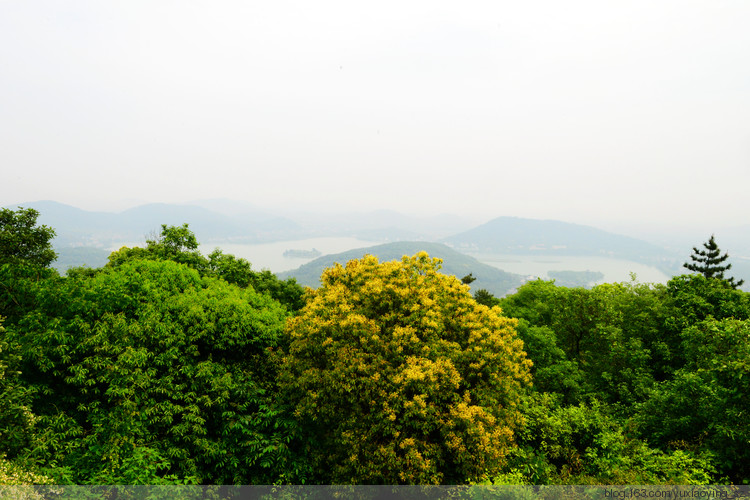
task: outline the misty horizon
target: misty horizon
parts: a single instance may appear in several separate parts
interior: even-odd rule
[[[225,2],[219,5],[195,1],[175,6],[138,1],[119,4],[84,2],[5,2],[0,7],[0,157],[6,176],[0,188],[0,205],[47,198],[86,209],[118,210],[150,202],[181,203],[197,199],[230,198],[277,210],[392,210],[419,215],[445,213],[491,218],[502,215],[569,221],[609,229],[642,227],[656,235],[665,228],[700,228],[701,232],[748,223],[745,190],[750,183],[750,69],[741,62],[750,47],[750,5],[745,2],[700,3],[635,1],[617,5],[581,0],[570,2],[381,3],[367,7],[332,1],[313,4]]]
[[[421,211],[403,211],[384,205],[378,208],[368,209],[355,206],[335,206],[331,204],[289,204],[285,206],[266,205],[245,201],[222,198],[184,200],[180,202],[120,200],[112,200],[107,204],[68,203],[53,199],[43,200],[27,200],[1,204],[5,207],[13,208],[47,202],[59,203],[89,212],[97,212],[119,214],[135,208],[153,205],[197,206],[223,215],[242,215],[243,209],[304,221],[308,219],[323,216],[354,216],[367,217],[379,214],[391,214],[427,220],[445,217],[452,217],[466,224],[478,226],[499,217],[510,217],[535,220],[551,220],[594,227],[605,231],[663,244],[670,240],[675,240],[683,244],[726,231],[732,231],[744,228],[750,224],[739,224],[723,223],[720,219],[706,224],[685,223],[681,225],[642,220],[615,222],[588,223],[584,220],[567,219],[560,217],[536,217],[513,213],[486,214],[466,212],[448,212],[432,213]],[[218,209],[210,204],[218,204],[233,208]]]

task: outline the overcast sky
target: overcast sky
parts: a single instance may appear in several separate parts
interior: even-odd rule
[[[714,224],[750,224],[750,2],[745,0],[511,1],[318,1],[0,0],[0,205],[48,198],[88,209],[119,209],[149,201],[176,202],[217,197],[251,201],[261,206],[385,208],[424,214],[451,212],[550,218],[606,226],[616,224]]]

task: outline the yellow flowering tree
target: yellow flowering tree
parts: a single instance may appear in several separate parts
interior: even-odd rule
[[[441,261],[422,252],[413,257],[381,264],[373,255],[325,270],[321,278],[322,286],[310,294],[306,307],[286,325],[291,344],[282,361],[281,385],[306,434],[306,448],[319,482],[371,484],[453,484],[474,481],[497,472],[512,444],[514,429],[522,420],[517,406],[521,393],[530,382],[530,363],[514,330],[515,320],[503,317],[499,308],[480,305],[471,298],[468,287],[452,276],[439,273]]]

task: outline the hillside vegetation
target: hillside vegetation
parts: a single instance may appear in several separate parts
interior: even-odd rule
[[[458,252],[442,244],[423,242],[396,242],[378,245],[320,257],[294,270],[278,273],[279,277],[283,279],[293,277],[301,285],[316,288],[320,285],[320,278],[324,270],[331,267],[337,262],[343,264],[353,259],[362,258],[365,254],[376,255],[382,261],[398,259],[405,255],[413,255],[421,251],[426,251],[432,256],[442,259],[441,273],[452,275],[459,278],[471,274],[477,279],[471,285],[476,288],[483,288],[491,291],[494,295],[501,296],[522,284],[524,280],[522,276],[506,272],[478,261],[474,258]]]
[[[745,484],[750,483],[750,294],[737,289],[717,248],[694,274],[677,276],[663,286],[631,282],[567,288],[543,280],[530,281],[503,298],[463,282],[423,249],[394,259],[364,255],[323,269],[317,289],[304,291],[296,281],[253,270],[249,262],[217,250],[205,257],[188,225],[166,226],[143,247],[124,248],[111,254],[103,268],[73,268],[63,275],[51,268],[54,229],[38,224],[35,210],[0,210],[0,465],[0,484],[38,483],[77,484]]]

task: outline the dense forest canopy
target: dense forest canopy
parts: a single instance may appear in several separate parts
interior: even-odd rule
[[[316,291],[252,268],[248,261],[216,251],[204,257],[189,226],[166,226],[142,248],[124,248],[112,253],[103,268],[73,268],[63,275],[51,269],[53,229],[36,224],[38,213],[30,209],[2,210],[0,225],[0,484],[119,484],[470,484],[697,484],[750,482],[750,296],[721,275],[691,274],[672,278],[665,286],[632,282],[603,284],[589,288],[560,286],[553,281],[531,280],[503,299],[440,272],[440,262],[423,253],[384,263],[369,255],[327,268]]]

